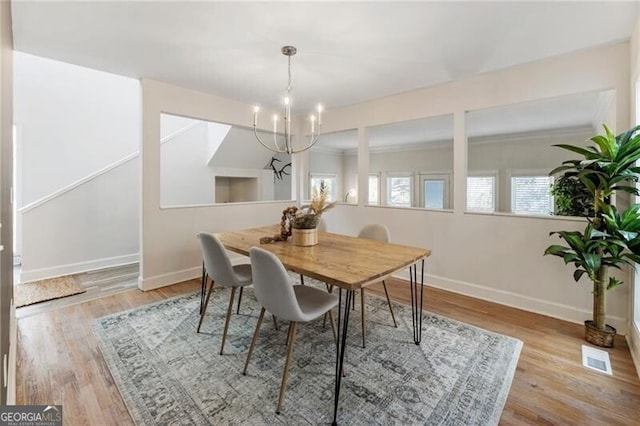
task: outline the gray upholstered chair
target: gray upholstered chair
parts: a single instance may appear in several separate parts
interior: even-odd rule
[[[197,236],[201,244],[202,251],[206,274],[210,278],[211,282],[209,287],[201,314],[197,330],[199,332],[205,316],[208,303],[215,283],[222,287],[232,287],[223,333],[220,353],[222,356],[230,319],[235,292],[238,287],[242,290],[243,287],[252,284],[252,272],[250,264],[232,265],[223,245],[214,235],[206,233],[199,233]],[[238,310],[241,294],[241,292],[238,302]]]
[[[387,226],[380,224],[373,224],[365,226],[361,229],[358,235],[359,238],[363,238],[386,242],[390,242],[390,232]],[[365,325],[365,286],[361,290],[361,311],[362,333],[362,346],[365,347],[366,338]],[[397,324],[390,299],[388,293],[385,281],[383,279],[382,282],[392,319],[395,327],[397,328]]]
[[[276,411],[279,415],[288,377],[289,369],[295,343],[297,323],[302,322],[307,322],[317,318],[328,312],[333,326],[333,317],[331,311],[338,303],[338,297],[334,295],[310,286],[292,286],[284,266],[274,254],[254,246],[250,251],[251,264],[254,272],[254,293],[262,307],[248,353],[243,372],[245,376],[263,319],[265,310],[282,320],[290,321],[287,343],[288,348]]]

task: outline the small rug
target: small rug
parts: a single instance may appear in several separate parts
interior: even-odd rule
[[[270,317],[265,316],[247,376],[241,374],[260,308],[250,287],[245,289],[240,314],[232,314],[224,355],[218,355],[230,289],[214,290],[200,334],[195,333],[198,321],[199,294],[186,295],[95,320],[92,326],[107,364],[136,425],[302,425],[330,424],[333,418],[335,358],[335,347],[330,326],[323,328],[322,319],[299,325],[295,349],[281,414],[276,416],[275,410],[286,353],[286,326],[283,322],[277,331]],[[360,312],[352,310],[337,423],[345,425],[498,425],[511,384],[522,345],[521,341],[436,315],[424,312],[422,345],[414,345],[410,306],[394,304],[398,328],[393,327],[386,301],[370,295],[367,299],[367,349],[361,347]]]
[[[17,308],[41,302],[65,297],[86,292],[86,289],[77,283],[73,275],[61,277],[21,284],[14,286],[14,294],[15,306]]]

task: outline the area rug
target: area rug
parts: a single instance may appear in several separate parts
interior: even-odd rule
[[[86,289],[77,283],[73,275],[61,277],[21,284],[14,286],[14,294],[15,306],[17,308],[41,302],[65,297],[86,292]]]
[[[247,375],[241,374],[260,307],[253,296],[252,288],[246,288],[240,312],[232,315],[224,356],[218,355],[230,289],[221,289],[213,294],[200,334],[195,333],[198,320],[199,294],[186,295],[95,320],[92,326],[107,364],[135,423],[141,425],[304,425],[330,424],[333,418],[335,350],[331,327],[324,328],[322,319],[299,326],[295,351],[281,414],[276,416],[275,410],[286,352],[286,325],[275,329],[271,318],[265,318]],[[398,329],[393,327],[385,300],[370,295],[367,300],[367,348],[361,348],[360,311],[352,311],[338,417],[340,425],[494,425],[498,423],[510,388],[522,344],[519,340],[494,333],[440,316],[425,312],[421,345],[413,344],[410,306],[395,304]]]

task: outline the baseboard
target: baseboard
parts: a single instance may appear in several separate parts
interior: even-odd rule
[[[143,291],[148,291],[182,282],[201,277],[203,267],[199,266],[195,267],[145,278],[141,276],[138,279],[138,288]]]
[[[126,255],[94,260],[90,261],[33,270],[22,270],[20,274],[20,282],[23,283],[39,280],[52,278],[112,267],[121,266],[139,262],[139,256],[136,252],[135,254]]]
[[[139,276],[138,283],[138,288],[143,291],[148,291],[198,278],[199,280],[202,275],[202,265],[195,267],[145,278]],[[232,265],[247,263],[247,257],[239,255],[231,254],[230,259]]]
[[[432,287],[516,308],[568,321],[574,323],[583,324],[584,320],[591,318],[591,311],[557,303],[546,300],[534,298],[515,293],[465,282],[425,273],[425,284]],[[617,329],[618,334],[624,335],[628,334],[628,323],[626,318],[607,316],[607,322]],[[408,271],[394,274],[395,278],[407,280]]]
[[[636,368],[636,372],[640,378],[640,331],[638,323],[634,321],[631,321],[630,331],[627,337],[627,341],[634,364]]]

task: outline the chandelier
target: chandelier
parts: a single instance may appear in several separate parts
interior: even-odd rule
[[[292,46],[285,46],[281,48],[282,54],[288,57],[288,82],[285,95],[283,101],[282,124],[279,125],[279,117],[277,114],[273,116],[273,147],[263,141],[258,134],[257,130],[259,107],[254,105],[253,126],[255,136],[259,143],[269,150],[282,153],[293,154],[305,151],[309,149],[318,141],[320,133],[320,128],[322,124],[322,105],[317,105],[317,117],[314,113],[310,116],[311,134],[309,142],[307,146],[301,149],[293,149],[291,129],[292,80],[291,75],[291,57],[297,53],[296,47]],[[284,135],[285,136],[279,138],[278,131],[281,127]]]

